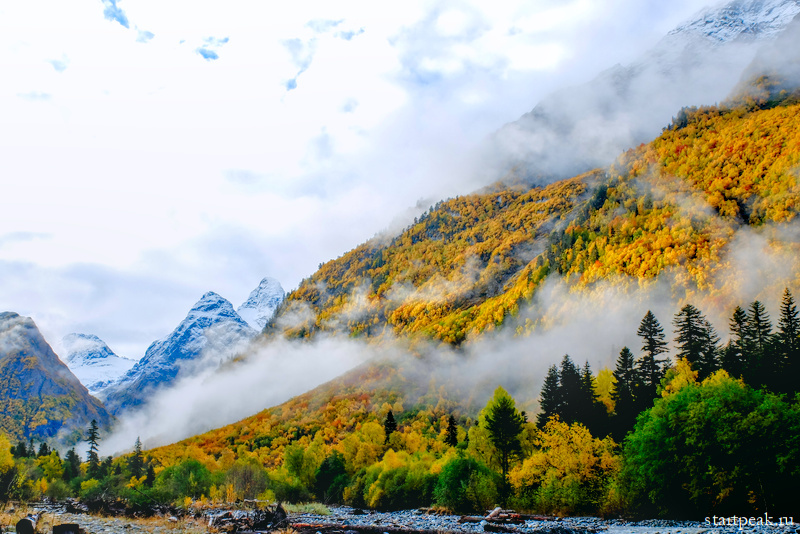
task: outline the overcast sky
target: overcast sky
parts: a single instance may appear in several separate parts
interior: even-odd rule
[[[561,86],[584,82],[616,63],[629,63],[668,31],[709,3],[701,0],[540,0],[514,1],[296,2],[164,0],[3,0],[0,7],[0,308],[33,317],[52,345],[69,332],[95,333],[120,355],[139,359],[152,341],[169,333],[204,292],[214,290],[238,306],[265,275],[277,278],[288,291],[326,262],[387,228],[399,228],[415,216],[414,207],[473,190],[489,179],[472,156],[490,133],[533,108],[540,98]]]

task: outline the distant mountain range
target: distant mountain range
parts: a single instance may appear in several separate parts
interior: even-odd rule
[[[101,391],[99,395],[111,413],[118,414],[145,404],[151,395],[182,377],[189,376],[209,367],[217,367],[245,349],[250,341],[258,335],[259,331],[246,322],[234,309],[230,302],[213,292],[208,292],[191,308],[186,317],[171,334],[152,343],[141,360],[115,382]],[[283,297],[283,291],[278,282],[272,279],[264,279],[240,308],[256,326],[266,323]]]
[[[100,402],[93,397],[57,356],[45,340],[32,320],[12,312],[2,312],[0,316],[0,417],[0,429],[13,440],[26,440],[32,437],[38,440],[73,444],[82,439],[83,433],[94,418],[102,429],[109,429],[112,418]]]

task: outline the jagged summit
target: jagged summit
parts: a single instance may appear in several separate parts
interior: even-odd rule
[[[237,310],[238,314],[253,328],[258,330],[262,330],[268,321],[271,319],[280,303],[284,300],[285,291],[276,279],[269,277],[265,277],[261,281],[258,287],[251,292],[248,298]]]
[[[91,394],[96,395],[103,389],[115,381],[133,367],[136,361],[118,356],[99,338],[94,334],[70,333],[61,340],[63,360],[74,374],[87,388]]]
[[[152,343],[143,357],[116,383],[109,386],[100,394],[109,410],[114,414],[143,404],[153,392],[170,384],[180,377],[189,375],[232,356],[258,334],[236,312],[231,303],[216,293],[207,291],[192,307],[185,318],[171,334]]]

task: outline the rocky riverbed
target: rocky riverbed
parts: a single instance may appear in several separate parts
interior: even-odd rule
[[[461,522],[461,516],[431,513],[421,510],[390,512],[365,511],[346,507],[332,506],[328,515],[309,513],[289,513],[289,527],[281,530],[326,534],[338,532],[356,534],[360,529],[369,528],[371,532],[396,532],[409,531],[482,533],[498,527],[490,522]],[[752,525],[737,521],[742,526],[719,525],[714,527],[713,521],[681,521],[653,520],[634,522],[586,517],[527,519],[518,524],[500,525],[501,531],[523,533],[554,534],[592,534],[602,532],[608,534],[793,534],[800,532],[800,524],[759,525],[756,518]],[[209,518],[205,515],[181,517],[159,517],[139,519],[68,513],[57,507],[38,507],[40,508],[8,511],[2,514],[2,532],[13,532],[16,521],[30,511],[41,512],[37,530],[41,534],[49,534],[55,524],[76,523],[88,534],[197,534],[217,531],[208,528]],[[774,524],[778,522],[778,518],[771,518]]]
[[[779,525],[759,525],[757,520],[753,521],[754,525],[728,526],[719,524],[715,527],[713,516],[707,524],[704,517],[701,521],[652,520],[633,522],[616,519],[604,519],[592,517],[570,517],[568,518],[549,518],[545,520],[526,520],[521,524],[504,526],[513,532],[525,533],[574,534],[604,532],[608,534],[736,534],[745,532],[755,534],[794,534],[800,531],[800,517],[797,524]],[[390,528],[402,528],[414,530],[424,530],[481,533],[491,529],[490,522],[465,523],[460,522],[461,516],[453,515],[433,514],[418,510],[391,512],[363,511],[345,507],[330,507],[331,514],[326,516],[310,514],[293,514],[290,518],[292,523],[300,523],[350,526],[354,527],[375,525]],[[777,523],[779,519],[773,517],[772,522]]]

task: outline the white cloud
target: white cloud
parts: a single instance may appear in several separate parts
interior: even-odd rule
[[[36,3],[13,1],[0,4],[0,181],[0,275],[14,272],[14,285],[0,287],[0,308],[50,319],[54,336],[78,329],[97,334],[123,355],[137,358],[154,338],[169,332],[200,294],[213,289],[238,305],[265,274],[278,277],[289,290],[322,262],[337,256],[386,227],[418,200],[467,192],[491,177],[481,177],[475,149],[488,133],[532,108],[539,98],[560,85],[585,80],[615,62],[628,60],[702,5],[693,0],[665,4],[630,0],[551,2],[420,1],[397,3],[304,1],[280,6],[247,0],[218,3],[143,0],[62,2],[50,0]],[[147,313],[124,313],[145,306],[142,295],[167,294],[180,301],[161,300]],[[301,62],[288,51],[285,42],[296,39],[302,46]],[[2,236],[33,232],[42,238],[5,241]],[[219,57],[208,61],[197,51],[204,47]],[[126,289],[97,289],[118,283]]]

